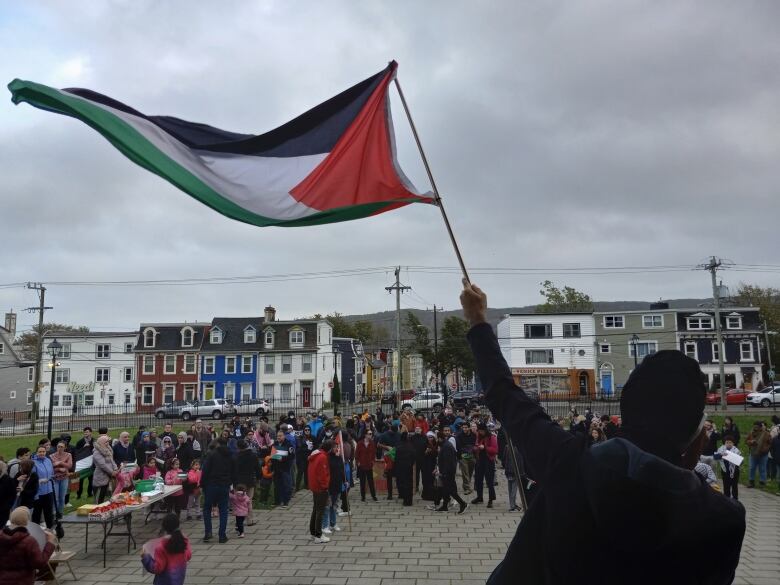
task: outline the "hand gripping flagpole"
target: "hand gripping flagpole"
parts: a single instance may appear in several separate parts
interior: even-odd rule
[[[470,283],[470,279],[460,251],[444,207],[443,202],[439,193],[420,139],[403,92],[396,74],[394,76],[394,82],[403,106],[432,188],[436,204],[439,208],[465,280]],[[515,454],[514,446],[511,437],[507,431],[507,441],[515,473],[521,493],[521,501],[524,513],[527,509],[526,498],[523,489],[519,466]]]

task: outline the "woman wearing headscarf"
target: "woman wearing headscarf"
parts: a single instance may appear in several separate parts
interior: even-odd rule
[[[51,533],[46,533],[46,543],[42,550],[37,541],[30,534],[27,529],[30,511],[25,506],[20,506],[13,511],[10,516],[10,523],[0,531],[0,582],[17,585],[34,585],[36,571],[47,569],[48,562],[55,549],[55,535]]]
[[[93,454],[93,460],[95,467],[93,481],[96,497],[96,503],[104,502],[108,494],[110,480],[116,476],[118,472],[118,468],[113,458],[113,451],[110,445],[110,441],[108,435],[100,435],[95,443]]]
[[[178,433],[177,438],[178,443],[175,449],[175,457],[179,460],[181,468],[183,472],[188,472],[190,468],[191,464],[195,457],[193,448],[192,441],[184,431]]]
[[[176,457],[176,450],[170,437],[166,435],[163,437],[161,445],[156,451],[156,458],[161,461],[164,469],[166,468],[169,461]]]
[[[26,507],[31,510],[34,506],[38,490],[38,477],[35,466],[32,459],[27,459],[20,462],[18,466],[18,471],[14,479],[16,482],[16,492],[19,499],[18,505]]]

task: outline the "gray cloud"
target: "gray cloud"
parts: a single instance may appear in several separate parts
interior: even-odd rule
[[[463,2],[211,3],[106,2],[79,9],[65,4],[14,7],[0,21],[0,73],[7,82],[16,76],[59,86],[85,86],[107,94],[148,113],[166,113],[239,131],[262,133],[398,59],[399,74],[466,259],[470,266],[538,267],[694,264],[715,253],[742,263],[776,263],[779,164],[780,82],[775,74],[780,48],[778,4],[613,1],[580,3]],[[0,283],[33,280],[115,280],[308,272],[367,266],[408,265],[455,266],[455,259],[436,208],[415,206],[366,220],[305,229],[255,228],[223,218],[127,160],[84,124],[5,101],[0,103],[4,148],[0,150],[0,220],[5,238],[0,257]],[[53,319],[97,326],[133,326],[143,320],[207,319],[214,315],[256,314],[269,302],[289,317],[321,312],[363,312],[393,308],[383,288],[393,275],[378,274],[350,278],[206,287],[52,288]],[[553,279],[582,288],[598,299],[706,296],[707,274],[685,273],[637,275],[560,275]],[[456,305],[458,276],[411,273],[404,275],[417,293],[405,299],[406,306]],[[481,277],[494,305],[520,305],[536,301],[540,275]],[[418,187],[427,188],[427,180],[397,98],[392,97],[401,163]],[[732,286],[743,280],[778,286],[778,273],[731,273],[723,276]],[[34,303],[32,294],[21,289],[0,289],[0,305],[20,307]]]

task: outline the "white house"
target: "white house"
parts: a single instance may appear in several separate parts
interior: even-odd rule
[[[542,397],[549,396],[576,398],[595,395],[595,357],[594,337],[595,323],[591,313],[555,313],[551,314],[505,314],[497,327],[497,335],[502,352],[512,371],[515,382],[525,389],[538,392]]]
[[[118,412],[135,411],[135,382],[136,376],[133,349],[136,344],[137,332],[107,332],[79,333],[65,332],[47,334],[43,340],[43,355],[41,377],[40,408],[48,409],[51,378],[51,359],[48,355],[47,347],[55,338],[63,346],[55,370],[54,395],[54,415],[70,414],[76,408],[104,407]]]

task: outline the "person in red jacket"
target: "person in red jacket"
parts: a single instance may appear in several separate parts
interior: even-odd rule
[[[18,585],[33,585],[35,581],[36,570],[47,570],[47,563],[55,549],[55,537],[53,533],[46,532],[46,543],[42,550],[35,539],[27,530],[30,515],[30,511],[27,507],[19,506],[10,515],[10,523],[0,531],[0,582]]]
[[[495,491],[495,461],[498,451],[498,446],[497,437],[489,431],[487,425],[483,422],[478,425],[476,446],[474,448],[474,454],[476,459],[475,472],[475,485],[477,496],[471,503],[478,504],[483,502],[483,483],[487,482],[489,498],[487,508],[493,508],[493,502],[496,498]]]
[[[324,512],[329,498],[330,473],[329,464],[329,454],[334,444],[332,440],[328,439],[321,444],[320,448],[312,452],[308,458],[307,475],[309,488],[313,495],[313,508],[310,523],[310,530],[314,543],[319,544],[327,543],[330,539],[322,534],[322,524]]]
[[[366,486],[368,485],[373,500],[377,501],[376,493],[373,474],[373,469],[376,457],[376,446],[373,431],[369,429],[358,443],[356,449],[355,454],[358,476],[360,484],[361,500],[366,502]]]

